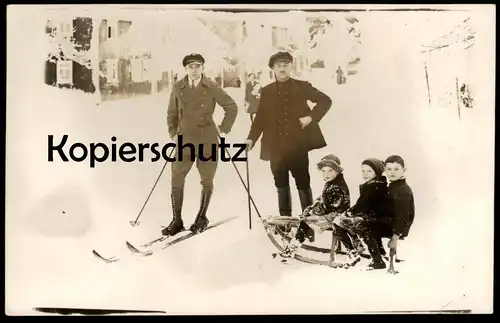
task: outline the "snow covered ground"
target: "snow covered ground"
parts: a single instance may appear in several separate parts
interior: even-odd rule
[[[42,38],[18,36],[24,33],[37,34],[28,28],[15,30],[16,41],[9,41],[8,58],[6,233],[6,307],[9,314],[27,314],[34,307],[114,308],[164,310],[169,314],[318,313],[345,313],[378,311],[460,309],[491,310],[493,220],[493,142],[492,57],[482,55],[470,69],[483,77],[484,87],[477,97],[477,109],[464,112],[460,122],[454,112],[428,108],[424,76],[418,57],[410,50],[404,32],[398,33],[383,19],[376,19],[378,28],[365,27],[364,44],[360,50],[363,59],[357,75],[349,78],[347,84],[339,86],[332,80],[310,80],[313,84],[328,93],[333,99],[332,109],[321,123],[329,147],[310,153],[313,192],[317,197],[323,184],[313,165],[325,154],[334,153],[340,157],[354,202],[358,195],[361,161],[368,157],[384,158],[391,154],[401,154],[408,163],[408,181],[415,193],[417,216],[409,238],[400,244],[400,256],[406,261],[396,265],[401,274],[393,276],[380,272],[362,272],[366,260],[352,270],[338,270],[299,263],[285,267],[270,258],[274,248],[255,219],[252,231],[248,229],[246,194],[231,163],[220,163],[216,179],[216,189],[208,214],[213,221],[237,214],[239,219],[148,258],[129,257],[118,263],[102,264],[90,252],[94,248],[103,254],[128,257],[124,239],[140,242],[154,238],[171,219],[169,192],[170,165],[165,171],[140,219],[141,225],[133,229],[128,223],[136,217],[162,167],[163,162],[103,163],[91,169],[87,162],[47,162],[47,136],[69,134],[68,142],[104,142],[110,145],[112,135],[120,142],[167,142],[165,113],[169,94],[96,104],[92,97],[81,93],[60,90],[44,85],[42,61],[32,57],[42,45]],[[277,214],[276,194],[268,164],[258,159],[259,143],[250,154],[251,191],[262,215]],[[193,220],[199,205],[199,177],[194,166],[186,184],[184,220],[188,224]],[[234,130],[228,135],[227,142],[240,142],[246,138],[250,123],[248,115],[241,109]],[[483,50],[476,53],[492,53],[491,41],[486,30],[481,30],[477,46]],[[23,10],[23,20],[37,21],[38,13]],[[237,89],[227,91],[241,104],[243,92]],[[393,43],[381,51],[382,35]],[[244,163],[237,163],[242,175],[246,176]],[[295,191],[294,208],[298,211],[299,201]]]

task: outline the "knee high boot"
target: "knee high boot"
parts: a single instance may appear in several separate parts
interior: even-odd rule
[[[173,219],[167,228],[162,229],[162,234],[168,236],[172,236],[184,230],[184,227],[181,214],[182,210],[184,190],[183,188],[172,188],[171,195],[171,200],[173,216]]]
[[[296,237],[300,242],[304,242],[306,237],[310,242],[315,242],[315,233],[313,229],[309,225],[304,222],[301,222]],[[309,206],[313,204],[312,191],[310,187],[306,189],[298,189],[299,199],[301,204],[302,212]]]
[[[382,269],[386,268],[386,265],[380,253],[380,251],[378,247],[377,239],[374,237],[368,234],[364,234],[363,239],[365,242],[368,248],[370,254],[372,258],[372,263],[369,264],[369,269]]]
[[[279,212],[280,216],[291,216],[292,214],[292,208],[291,191],[289,186],[286,186],[282,187],[278,187],[277,191],[278,193],[278,200]],[[280,229],[285,232],[289,232],[291,228],[287,225],[288,226],[280,226]]]
[[[281,216],[291,216],[292,214],[292,208],[291,191],[289,186],[285,186],[287,187],[279,187],[278,190],[278,200],[279,212]]]
[[[353,244],[351,240],[351,238],[346,230],[341,228],[337,226],[335,226],[335,232],[347,249],[348,249],[347,254],[350,259],[350,264],[348,265],[353,266],[358,263],[361,259],[361,258],[358,252]]]
[[[302,209],[302,211],[303,211],[309,206],[313,204],[313,200],[311,187],[306,189],[298,189],[299,197]]]
[[[195,220],[194,224],[190,227],[190,231],[195,232],[199,232],[203,231],[207,228],[209,221],[206,216],[206,215],[213,191],[213,188],[207,187],[203,187],[201,193],[200,208]]]
[[[386,256],[386,252],[382,242],[382,239],[381,238],[377,238],[377,245],[381,255],[384,256]]]

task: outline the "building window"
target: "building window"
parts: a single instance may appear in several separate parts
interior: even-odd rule
[[[114,20],[107,20],[107,39],[115,37],[118,35],[118,21]]]
[[[70,60],[66,61],[59,60],[58,62],[57,60],[57,84],[70,84],[70,86],[73,82],[73,61]]]
[[[132,59],[131,62],[131,78],[133,82],[138,82],[136,83],[147,81],[148,77],[147,76],[147,62],[142,59]]]
[[[110,83],[117,83],[119,82],[118,77],[118,60],[116,59],[107,59],[106,62],[106,74],[107,82]]]
[[[273,47],[287,47],[290,41],[288,34],[287,28],[283,28],[274,26],[273,28],[272,26],[272,43]]]
[[[71,22],[61,22],[59,25],[59,35],[64,38],[71,38],[73,35],[73,23]]]

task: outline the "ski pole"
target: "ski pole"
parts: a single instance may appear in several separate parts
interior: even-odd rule
[[[262,217],[251,195],[248,188],[245,183],[234,161],[232,160],[231,155],[228,150],[227,147],[225,150],[226,152],[229,156],[231,160],[232,164],[235,169],[238,176],[242,184],[247,192],[249,198],[256,211],[259,218],[263,218]],[[218,134],[219,141],[221,139],[220,134]]]
[[[252,227],[251,210],[250,191],[249,169],[248,154],[248,149],[245,150],[246,162],[246,166],[247,182],[248,192],[247,190],[248,196],[248,208],[249,224],[249,228],[251,231]]]
[[[154,184],[150,192],[141,209],[135,221],[131,221],[129,222],[131,226],[135,227],[135,226],[139,225],[139,222],[138,221],[150,198],[154,190],[162,175],[162,174],[166,167],[168,163],[168,160],[166,160]],[[170,159],[172,155],[172,153],[176,150],[174,149],[176,148],[172,149],[168,157]]]

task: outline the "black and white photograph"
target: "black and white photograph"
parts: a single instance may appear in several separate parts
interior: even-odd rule
[[[5,188],[6,314],[11,316],[108,315],[410,314],[432,313],[485,314],[493,313],[493,269],[495,70],[495,5],[445,5],[212,5],[9,5],[7,9],[6,181]]]

